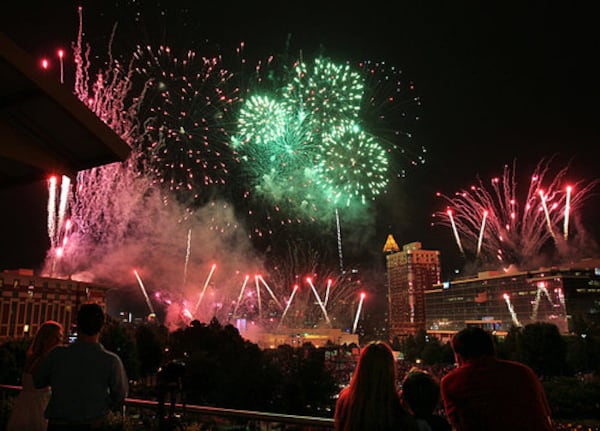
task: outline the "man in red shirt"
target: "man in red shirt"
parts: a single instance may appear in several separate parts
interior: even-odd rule
[[[441,390],[444,406],[448,419],[456,431],[549,431],[554,430],[549,407],[542,385],[532,369],[521,363],[496,359],[493,339],[489,333],[478,327],[468,327],[457,333],[451,341],[458,367],[443,377],[441,381]]]

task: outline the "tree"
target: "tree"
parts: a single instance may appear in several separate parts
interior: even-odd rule
[[[507,334],[502,341],[496,340],[496,350],[497,356],[503,359],[518,361],[523,361],[522,357],[522,337],[521,328],[516,326],[512,325]]]
[[[268,408],[274,385],[269,367],[264,358],[264,354],[257,345],[243,339],[236,328],[231,325],[223,326],[214,318],[208,325],[199,322],[172,333],[169,341],[169,349],[173,359],[181,360],[186,364],[185,387],[187,402],[194,404],[203,404],[229,408],[240,408],[254,410],[264,410]]]
[[[139,378],[139,363],[136,345],[132,328],[125,325],[117,320],[107,316],[107,320],[102,330],[100,340],[106,349],[115,353],[120,357],[122,361],[127,374],[128,378],[134,380]]]
[[[525,326],[522,331],[522,345],[521,343],[523,361],[527,364],[540,376],[555,376],[567,374],[566,350],[566,343],[559,331],[558,327],[553,324],[542,322],[537,322]]]
[[[26,357],[26,352],[32,339],[26,338],[16,340],[11,340],[4,343],[0,346],[0,382],[4,384],[15,385],[20,385]]]
[[[301,360],[297,375],[293,377],[295,381],[299,383],[298,389],[301,394],[301,400],[302,404],[295,406],[295,413],[306,414],[316,414],[323,411],[330,406],[332,396],[338,391],[332,374],[327,369],[325,365],[325,360],[324,349],[318,349],[311,346],[311,348],[303,347],[304,351],[303,359]]]
[[[567,336],[566,338],[567,348],[567,362],[571,370],[582,373],[600,372],[600,339],[586,334]]]
[[[423,363],[429,365],[438,364],[443,362],[443,347],[439,339],[435,337],[431,337],[427,342],[421,354],[421,356]]]
[[[140,326],[136,329],[135,336],[141,377],[147,377],[155,374],[164,361],[164,349],[166,345],[166,327],[153,324],[145,324]]]

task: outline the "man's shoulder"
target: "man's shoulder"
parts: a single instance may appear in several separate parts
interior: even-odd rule
[[[99,343],[100,350],[101,350],[104,355],[113,360],[115,360],[121,362],[121,357],[120,359],[119,355],[112,351],[107,349],[101,344]]]
[[[48,352],[46,358],[59,357],[59,356],[63,355],[69,351],[69,345],[58,345]]]
[[[440,385],[442,386],[446,386],[450,384],[457,379],[460,379],[462,375],[464,375],[465,372],[464,367],[458,367],[454,369],[453,369],[444,375],[440,380]]]
[[[497,359],[496,361],[497,367],[515,373],[526,375],[535,375],[534,371],[527,365],[523,363],[515,361],[502,359]]]
[[[498,364],[509,367],[528,368],[528,366],[524,363],[513,360],[506,359],[496,358],[495,362]]]
[[[451,378],[457,375],[463,374],[465,371],[465,365],[458,366],[458,364],[456,367],[450,370],[445,374],[442,376],[441,380]]]

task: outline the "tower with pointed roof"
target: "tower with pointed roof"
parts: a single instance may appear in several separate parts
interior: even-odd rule
[[[392,234],[388,234],[388,236],[384,245],[383,250],[384,253],[387,254],[398,252],[400,251],[400,249],[395,240]]]
[[[431,289],[433,285],[440,282],[441,267],[440,260],[440,252],[436,250],[423,250],[420,242],[414,242],[403,245],[401,251],[393,236],[389,234],[383,249],[386,259],[388,291],[388,332],[390,340],[397,338],[401,339],[410,335],[414,335],[421,329],[425,330],[425,290]]]

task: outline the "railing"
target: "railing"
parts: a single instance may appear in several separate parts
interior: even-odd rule
[[[333,419],[325,418],[231,409],[175,403],[172,409],[168,403],[164,408],[174,414],[161,420],[155,416],[160,407],[157,401],[132,398],[127,398],[125,405],[121,429],[125,431],[142,430],[159,430],[164,431],[192,429],[197,430],[226,430],[231,431],[240,430],[271,431],[327,431],[333,429]],[[0,384],[1,399],[0,412],[0,431],[4,430],[7,419],[6,415],[8,410],[4,408],[7,404],[8,399],[15,396],[21,390],[21,386],[4,385]],[[115,426],[114,430],[120,428]]]

